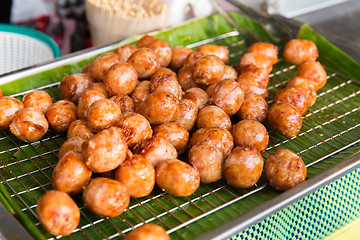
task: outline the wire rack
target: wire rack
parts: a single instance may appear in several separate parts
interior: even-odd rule
[[[166,229],[173,239],[189,239],[197,237],[196,232],[192,235],[191,231],[180,231],[188,228],[199,219],[211,218],[212,214],[248,198],[266,188],[266,182],[263,175],[258,183],[250,189],[234,189],[223,180],[210,184],[201,184],[200,188],[191,196],[179,198],[166,194],[156,187],[148,197],[136,199],[132,199],[126,211],[118,217],[112,218],[104,218],[96,215],[87,210],[79,196],[73,197],[80,207],[81,217],[79,226],[67,239],[122,239],[129,231],[146,223],[152,222],[160,225]],[[301,131],[295,138],[289,139],[271,130],[270,126],[265,123],[269,131],[270,139],[269,146],[263,154],[264,159],[274,152],[279,148],[287,148],[300,155],[308,168],[320,162],[325,161],[331,156],[359,142],[360,138],[359,104],[360,84],[356,81],[326,68],[328,75],[328,83],[318,93],[316,104],[308,110],[303,119],[303,125]],[[37,217],[36,210],[38,198],[51,189],[51,177],[53,169],[58,160],[57,155],[60,146],[66,139],[66,135],[58,134],[51,130],[39,141],[31,143],[24,143],[7,131],[0,131],[0,182],[10,194],[12,199],[47,238],[53,238],[43,228]],[[230,52],[230,64],[234,65],[243,53],[246,48],[237,31],[233,31],[222,35],[189,45],[192,49],[209,43],[229,46]],[[296,67],[281,60],[274,67],[270,76],[269,93],[269,104],[278,90],[286,86],[288,79],[296,75]],[[57,82],[40,88],[48,92],[55,102],[61,98]],[[21,99],[27,92],[16,93],[13,97]],[[226,222],[235,216],[230,216],[221,221]]]

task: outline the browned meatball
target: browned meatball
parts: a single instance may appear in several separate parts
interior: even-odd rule
[[[249,147],[253,146],[260,152],[266,151],[265,150],[268,145],[269,141],[269,136],[265,126],[260,123],[256,121],[250,120],[243,120],[232,126],[233,127],[231,132],[233,136],[235,145],[237,146],[244,147]]]
[[[146,47],[150,49],[156,54],[158,62],[162,67],[166,67],[170,64],[172,57],[172,49],[170,45],[167,41],[160,39],[156,39],[152,41],[151,41]]]
[[[270,58],[271,62],[272,65],[276,64],[278,60],[278,50],[276,46],[270,43],[262,42],[257,42],[253,44],[247,49],[247,52],[254,52],[262,54]]]
[[[287,87],[293,87],[299,89],[303,91],[307,100],[307,106],[310,107],[315,104],[316,100],[316,92],[314,83],[311,81],[309,79],[298,76],[296,76],[289,80]]]
[[[188,196],[194,193],[198,188],[200,184],[200,175],[198,171],[194,168],[188,164],[184,162],[177,159],[172,159],[163,161],[158,164],[155,170],[156,174],[156,182],[160,188],[169,194],[179,197],[183,197]]]
[[[56,131],[62,133],[62,132],[66,132],[71,123],[77,119],[77,106],[73,103],[69,101],[65,100],[61,100],[54,103],[49,107],[47,113],[46,111],[46,116],[48,120],[50,126]]]
[[[287,102],[294,106],[296,108],[300,115],[304,115],[307,110],[307,100],[303,91],[299,89],[291,87],[292,88],[287,87],[277,92],[274,99],[274,103],[279,102]]]
[[[183,95],[182,89],[177,79],[176,75],[165,74],[163,75],[154,75],[152,76],[150,81],[151,85],[150,86],[150,91],[151,93],[162,92],[168,92],[174,94],[178,99],[182,99],[182,93]]]
[[[298,65],[306,61],[315,61],[318,56],[318,50],[315,44],[311,41],[303,39],[292,39],[286,43],[285,48],[284,46],[283,56],[285,60],[292,63],[296,65]]]
[[[150,49],[148,48],[141,48],[137,50],[129,57],[128,62],[130,64],[134,67],[138,74],[139,79],[145,79],[151,77],[155,72],[159,65],[156,54]]]
[[[165,230],[161,227],[155,224],[149,223],[147,223],[138,228],[135,229],[128,234],[124,239],[127,240],[170,240],[170,238],[167,234]]]
[[[139,154],[143,156],[147,159],[155,166],[159,164],[161,162],[168,159],[174,159],[178,157],[177,152],[174,146],[167,140],[161,137],[154,137],[143,140],[134,146],[133,150],[135,154]]]
[[[108,92],[105,88],[105,86],[103,82],[95,82],[91,84],[90,84],[89,88],[86,90],[91,91],[97,91],[105,96],[105,98],[108,98],[109,96]]]
[[[147,118],[151,125],[156,125],[172,121],[176,118],[178,112],[179,106],[179,100],[174,94],[165,92],[157,92],[149,95],[141,104],[136,107],[135,111],[141,114]]]
[[[212,94],[210,96],[209,103],[217,106],[221,108],[224,112],[230,116],[236,114],[234,113],[238,112],[244,100],[244,93],[242,89],[240,84],[234,80],[230,79],[226,79],[217,83]]]
[[[104,80],[105,87],[111,96],[118,94],[122,94],[127,95],[131,93],[134,89],[137,83],[138,79],[138,75],[134,67],[129,64],[125,62],[120,62],[122,63],[117,63],[111,66],[107,72],[106,73]]]
[[[127,143],[130,148],[134,147],[137,143],[141,141],[152,137],[153,133],[152,129],[149,122],[145,117],[141,115],[136,113],[131,113],[129,112],[124,114],[123,118],[120,119],[116,125],[122,129],[127,140]]]
[[[252,120],[260,122],[263,122],[267,117],[268,109],[268,105],[265,99],[261,96],[256,94],[250,93],[245,95],[244,101],[238,113],[237,113],[240,118],[245,119]]]
[[[145,35],[138,41],[137,46],[139,48],[140,48],[148,46],[150,43],[151,42],[155,40],[156,38],[152,36],[148,35]]]
[[[226,46],[214,45],[201,45],[197,50],[197,51],[202,53],[205,55],[214,55],[218,57],[225,63],[227,63],[229,59],[229,51],[227,47]]]
[[[229,130],[230,130],[231,126],[231,121],[229,116],[220,108],[216,106],[211,105],[204,108],[199,111],[198,114],[196,122],[196,126],[199,128],[205,128],[216,127],[223,128]]]
[[[134,45],[130,44],[126,44],[114,50],[114,53],[118,55],[120,59],[120,61],[124,62],[128,62],[127,61],[131,54],[137,50],[138,48]]]
[[[123,163],[116,169],[115,174],[115,179],[123,183],[127,188],[131,197],[136,198],[148,196],[152,191],[155,184],[155,170],[152,164],[144,157],[140,155],[134,155]]]
[[[111,100],[109,99],[101,99],[103,100],[99,100],[92,104],[88,112],[88,116],[87,123],[90,130],[94,132],[98,132],[106,128],[110,127],[119,121],[121,117],[121,111],[117,104]]]
[[[118,94],[114,96],[109,99],[113,101],[117,104],[121,111],[122,115],[127,112],[134,112],[135,106],[134,100],[128,96],[126,95],[120,94]]]
[[[99,100],[106,99],[106,94],[105,96],[102,92],[90,89],[88,89],[79,97],[78,102],[77,115],[79,119],[82,119],[87,120],[88,114],[88,112],[90,108],[93,103]]]
[[[255,52],[247,52],[249,53],[245,53],[240,59],[237,66],[237,70],[239,73],[243,71],[244,68],[250,65],[254,65],[256,67],[266,69],[266,72],[269,74],[272,70],[272,66],[271,59],[268,57],[262,54]]]
[[[82,70],[82,71],[80,72],[85,73],[90,75],[90,63],[86,65],[85,65]]]
[[[24,108],[24,104],[19,100],[11,97],[3,97],[1,98],[0,99],[0,129],[7,129],[15,116],[16,116],[19,111]]]
[[[35,108],[39,110],[45,114],[48,109],[53,103],[53,102],[50,96],[47,92],[41,90],[39,91],[34,91],[30,92],[23,97],[23,101],[25,109],[26,108]]]
[[[268,87],[269,76],[266,72],[266,70],[259,68],[251,66],[249,66],[244,69],[239,75],[239,76],[236,80],[241,86],[245,94],[246,95],[252,93],[257,94],[265,98],[268,96],[268,92],[267,85]]]
[[[100,173],[109,171],[114,169],[118,167],[121,163],[125,161],[127,154],[128,149],[125,138],[121,129],[117,127],[111,127],[92,136],[87,140],[83,143],[82,147],[85,159],[85,163],[87,167],[91,169],[92,171]]]
[[[203,90],[202,89],[197,87],[194,87],[187,90],[186,91],[183,97],[184,99],[188,99],[194,102],[198,109],[199,110],[203,108],[208,104],[209,98],[208,94]]]
[[[179,103],[179,108],[178,113],[174,121],[182,125],[188,131],[190,131],[193,127],[195,124],[197,118],[198,110],[198,109],[194,102],[188,99],[181,99]]]
[[[18,113],[12,121],[10,125],[10,131],[19,139],[26,142],[31,142],[36,141],[43,137],[47,131],[49,127],[48,122],[44,114],[40,110],[33,108],[24,108],[18,112]]]
[[[66,75],[61,81],[59,85],[59,88],[61,92],[61,96],[66,100],[76,103],[77,103],[78,99],[83,92],[87,89],[88,89],[90,85],[92,82],[92,78],[89,74],[85,73],[77,73],[70,75]]]
[[[91,77],[97,81],[103,81],[106,73],[111,66],[121,61],[120,57],[116,54],[112,52],[110,52],[101,55],[95,58],[90,64],[90,73]]]
[[[170,66],[174,71],[177,71],[184,66],[184,62],[187,57],[192,51],[191,49],[183,46],[177,46],[172,49],[173,51]]]
[[[175,72],[172,70],[168,68],[164,67],[159,67],[152,76],[151,79],[154,78],[158,77],[156,76],[167,75],[173,75],[175,77],[177,76]]]
[[[128,207],[130,200],[130,196],[128,191],[125,185],[119,181],[107,178],[99,177],[92,179],[85,189],[83,193],[83,200],[87,208],[93,212],[101,216],[110,217],[115,217],[120,215]]]
[[[224,72],[222,77],[221,80],[230,79],[236,80],[238,76],[236,71],[233,67],[226,65],[225,64]]]
[[[301,128],[302,124],[302,118],[294,106],[293,107],[290,103],[278,102],[279,103],[274,103],[270,108],[268,112],[268,120],[272,127],[286,137],[291,138],[296,136],[299,132]]]
[[[200,177],[200,181],[203,183],[209,183],[218,181],[222,176],[222,167],[224,159],[221,151],[214,145],[209,142],[204,142],[206,143],[199,144],[192,147],[189,151],[188,158],[189,162],[195,169],[199,171]]]
[[[200,58],[204,56],[204,54],[200,52],[196,51],[192,51],[194,52],[189,53],[185,60],[184,59],[183,67],[192,67],[190,68],[194,67],[196,63]]]
[[[307,171],[306,167],[303,161],[299,156],[287,149],[278,149],[275,153],[271,155],[266,159],[264,167],[264,171],[269,184],[277,190],[284,191],[289,189],[301,183],[306,180]]]
[[[71,234],[73,230],[75,230],[79,223],[80,217],[80,212],[78,207],[71,197],[65,193],[57,190],[53,190],[48,192],[41,196],[38,202],[36,211],[40,221],[43,225],[46,230],[52,234],[56,236],[65,236]]]
[[[80,153],[71,151],[66,153],[63,157],[59,159],[53,171],[52,178],[52,186],[55,190],[59,190],[65,192],[70,195],[73,195],[82,192],[83,188],[87,185],[90,180],[92,173],[92,171],[85,166],[83,155]]]
[[[77,137],[72,137],[67,139],[60,147],[58,155],[59,159],[63,157],[66,153],[71,151],[78,152],[82,153],[82,145],[85,141],[86,139],[81,137],[75,136]]]
[[[134,101],[135,106],[136,106],[145,100],[150,94],[150,81],[140,81],[136,86],[134,90],[131,94],[130,96]]]
[[[154,136],[157,137],[161,137],[167,140],[174,146],[178,153],[179,154],[183,153],[186,150],[189,138],[189,132],[181,124],[174,122],[168,122],[170,123],[165,123],[154,127]]]
[[[70,124],[70,125],[67,132],[67,138],[78,137],[80,137],[86,139],[93,135],[93,132],[89,129],[86,121],[82,120],[78,119],[80,120],[76,120]]]
[[[0,98],[4,97],[3,96],[3,94],[0,88]]]
[[[217,127],[213,128],[203,128],[199,129],[194,133],[190,139],[189,143],[190,147],[192,147],[198,145],[207,144],[207,143],[215,146],[219,150],[222,155],[223,159],[227,157],[230,153],[233,148],[234,144],[234,140],[233,137],[229,131],[225,129],[221,128],[215,128]]]
[[[224,62],[218,57],[214,55],[207,55],[202,57],[196,62],[196,63],[193,70],[193,77],[194,81],[198,84],[209,85],[216,83],[220,81],[223,75],[225,66]]]
[[[327,80],[327,76],[326,72],[323,67],[319,62],[304,62],[298,66],[297,74],[298,76],[306,78],[310,80],[314,83],[316,91],[323,87],[326,84]]]
[[[234,187],[239,188],[249,188],[256,184],[261,176],[264,163],[261,154],[253,147],[236,147],[230,154],[226,160],[224,165],[223,172],[225,178],[228,184]]]

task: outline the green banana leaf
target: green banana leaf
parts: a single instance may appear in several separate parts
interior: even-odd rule
[[[360,87],[358,80],[360,80],[359,65],[352,59],[316,33],[306,24],[300,30],[298,37],[312,40],[317,44],[320,54],[319,62],[328,67],[329,81],[319,93],[317,103],[307,112],[300,135],[294,139],[288,139],[273,131],[269,125],[265,123],[271,136],[268,150],[263,154],[264,159],[280,147],[290,149],[301,156],[308,166],[308,179],[316,175],[359,152],[360,145],[356,144],[360,132],[357,126],[360,120],[356,104],[360,100],[358,94]],[[74,197],[82,212],[79,228],[69,237],[73,239],[96,239],[109,237],[120,238],[129,231],[145,222],[152,222],[160,225],[171,232],[171,239],[193,239],[277,196],[281,194],[267,186],[259,191],[256,190],[266,182],[263,176],[256,186],[250,189],[235,189],[225,185],[224,180],[210,184],[202,184],[196,193],[186,198],[178,198],[164,194],[157,187],[148,198],[132,199],[128,210],[119,217],[108,219],[97,216],[86,209],[79,195]],[[33,144],[25,144],[18,140],[7,131],[0,131],[0,174],[1,178],[0,193],[0,200],[24,225],[36,239],[52,238],[42,226],[36,216],[35,206],[39,197],[45,192],[51,189],[50,181],[53,167],[57,161],[57,152],[60,145],[66,140],[65,136],[56,134],[50,130],[42,140]],[[196,19],[178,27],[157,32],[150,34],[168,41],[172,46],[187,45],[231,32],[233,29],[222,16],[217,14],[204,18]],[[0,86],[6,96],[58,82],[67,74],[77,73],[95,57],[28,76]],[[274,68],[270,81],[269,94],[271,99],[279,89],[285,87],[286,80],[296,75],[296,68],[281,60]],[[241,27],[245,27],[264,41],[272,42],[280,46],[283,42],[273,42],[273,38],[257,22],[236,13],[230,14]],[[223,39],[215,40],[215,44],[227,45],[233,55],[229,62],[234,66],[247,47],[240,36],[234,35]],[[56,100],[60,99],[60,93],[56,86],[43,88]],[[141,36],[134,36],[122,41],[119,45],[136,42]],[[223,207],[226,202],[234,201],[231,205]],[[249,193],[253,193],[247,197],[240,197]],[[213,211],[206,217],[201,216]],[[315,164],[318,159],[324,159]],[[347,148],[340,152],[336,151]]]

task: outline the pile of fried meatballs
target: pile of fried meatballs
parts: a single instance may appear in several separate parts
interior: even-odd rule
[[[278,92],[269,110],[267,104],[269,75],[278,60],[278,48],[272,44],[263,42],[254,43],[240,59],[235,69],[227,64],[229,60],[229,51],[226,46],[204,45],[195,50],[181,46],[171,47],[167,41],[145,34],[136,45],[124,45],[111,52],[98,56],[78,73],[65,76],[59,86],[63,99],[54,103],[46,91],[32,91],[25,95],[22,101],[9,97],[1,97],[0,102],[0,129],[9,129],[18,138],[27,142],[36,141],[43,137],[50,127],[57,132],[67,134],[67,139],[59,149],[59,160],[53,171],[52,180],[53,190],[46,193],[39,199],[37,209],[38,217],[47,231],[54,235],[68,235],[78,226],[80,215],[79,209],[70,196],[82,193],[83,202],[92,212],[105,217],[119,216],[127,207],[131,198],[145,197],[151,193],[156,183],[160,189],[173,196],[182,197],[193,194],[201,183],[215,182],[224,177],[228,184],[236,188],[249,188],[255,185],[264,171],[268,182],[275,189],[284,191],[304,181],[306,177],[306,168],[301,158],[287,149],[279,149],[264,161],[261,154],[268,147],[269,137],[267,129],[261,122],[267,120],[275,130],[289,138],[295,137],[299,133],[306,110],[316,102],[316,93],[326,82],[326,72],[317,60],[318,50],[313,42],[301,39],[290,40],[284,48],[283,57],[287,61],[297,65],[297,76],[289,80],[287,87]],[[152,224],[146,224],[128,234],[125,239],[143,239],[146,234],[156,237],[150,239],[169,239],[164,229]],[[181,153],[187,161],[177,159]]]

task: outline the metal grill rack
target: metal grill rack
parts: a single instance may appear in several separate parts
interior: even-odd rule
[[[80,196],[73,197],[79,206],[81,213],[81,219],[78,227],[68,239],[106,239],[123,238],[129,231],[146,223],[152,222],[161,225],[175,239],[190,239],[198,236],[189,231],[176,234],[180,231],[186,229],[198,220],[210,217],[215,213],[231,205],[238,203],[267,188],[264,176],[262,176],[257,185],[249,189],[234,189],[223,180],[210,184],[201,184],[200,188],[192,195],[184,198],[174,197],[166,194],[156,187],[148,197],[136,199],[132,199],[128,208],[121,216],[113,218],[104,218],[91,213],[83,204]],[[326,69],[328,74],[328,83],[318,93],[316,104],[308,110],[303,119],[303,126],[297,137],[288,139],[273,131],[269,125],[265,124],[269,130],[270,140],[269,146],[263,154],[264,159],[279,148],[287,148],[300,155],[308,168],[308,176],[313,177],[311,167],[316,167],[317,163],[324,162],[331,156],[359,142],[360,138],[359,103],[360,83],[330,69]],[[21,210],[40,230],[48,239],[53,237],[42,228],[36,214],[36,208],[39,197],[51,189],[51,177],[52,171],[57,161],[57,153],[60,146],[67,139],[65,135],[58,134],[51,130],[39,141],[32,143],[24,143],[7,131],[0,131],[0,177],[1,183]],[[233,31],[222,35],[189,45],[189,47],[195,48],[201,45],[210,43],[228,46],[230,51],[230,64],[235,64],[246,49],[237,31]],[[270,76],[269,93],[269,104],[278,90],[286,86],[288,79],[296,75],[296,67],[281,60],[274,68]],[[57,86],[58,82],[39,88],[48,92],[52,97],[54,101],[60,100],[60,92]],[[22,92],[12,96],[20,99],[28,92]]]

